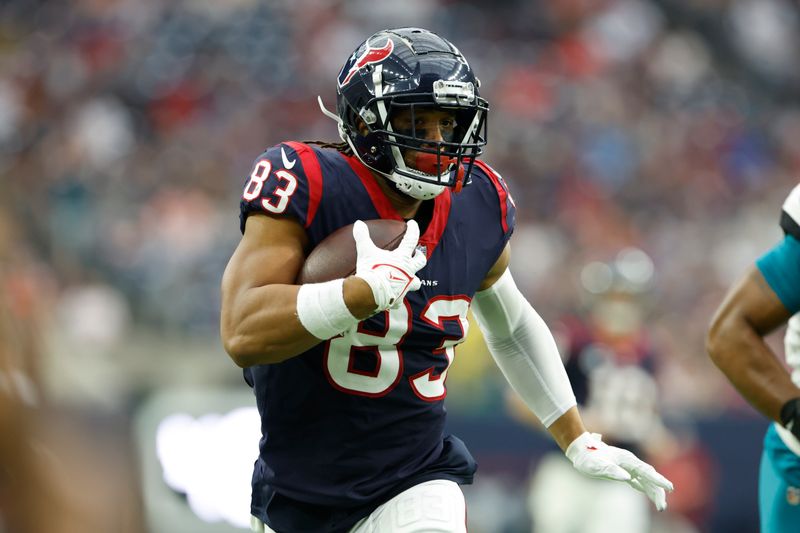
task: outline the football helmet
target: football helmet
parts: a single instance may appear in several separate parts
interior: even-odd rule
[[[319,98],[321,110],[338,123],[340,136],[367,167],[391,180],[401,192],[418,199],[425,200],[433,198],[449,186],[457,192],[469,181],[475,158],[481,154],[486,141],[488,102],[479,95],[479,82],[465,58],[454,45],[430,31],[418,28],[398,28],[379,31],[362,43],[350,56],[339,73],[337,87],[337,114],[327,111]],[[422,109],[446,110],[455,121],[451,131],[437,140],[426,138],[424,129],[417,132],[415,115]],[[400,111],[410,113],[409,128],[393,127],[392,120]]]

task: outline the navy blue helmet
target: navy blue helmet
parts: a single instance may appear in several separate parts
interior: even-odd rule
[[[432,199],[449,186],[457,191],[469,181],[474,161],[486,143],[486,121],[489,103],[479,95],[479,82],[465,58],[454,45],[430,31],[418,28],[399,28],[379,31],[362,43],[349,57],[339,73],[337,87],[337,115],[324,111],[339,123],[339,133],[366,166],[392,180],[400,191],[419,199]],[[453,133],[438,141],[427,140],[416,132],[414,115],[421,109],[446,110],[453,114],[455,121]],[[410,110],[410,129],[393,128],[391,120],[399,110]],[[416,164],[407,164],[403,156],[407,153],[416,153]]]

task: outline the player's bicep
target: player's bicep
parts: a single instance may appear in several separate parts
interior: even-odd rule
[[[731,288],[718,310],[712,322],[716,325],[727,325],[735,328],[743,326],[749,327],[760,336],[765,336],[787,321],[791,313],[768,283],[759,269],[755,267],[751,267],[747,274],[743,277]],[[719,331],[724,328],[718,328],[711,329]]]
[[[767,252],[757,260],[756,265],[768,285],[781,301],[789,312],[794,313],[800,311],[800,241],[791,235],[787,235],[782,241]]]
[[[223,279],[223,295],[233,296],[240,291],[272,284],[293,284],[305,258],[305,250],[308,244],[308,239],[302,226],[295,219],[273,217],[262,215],[252,215],[247,218],[244,234],[227,267]]]
[[[501,254],[489,271],[482,282],[478,290],[480,291],[485,290],[492,286],[502,275],[508,268],[510,261],[510,243],[507,243]]]

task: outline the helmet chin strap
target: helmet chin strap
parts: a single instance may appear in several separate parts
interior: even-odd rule
[[[343,123],[342,119],[336,114],[326,108],[320,96],[318,94],[317,100],[320,108],[323,114],[327,116],[339,124]]]
[[[343,120],[335,113],[332,112],[326,108],[320,96],[318,94],[317,101],[318,99],[318,104],[323,114],[336,122],[339,135],[342,140],[348,143],[355,152],[355,149],[352,145],[346,132]]]

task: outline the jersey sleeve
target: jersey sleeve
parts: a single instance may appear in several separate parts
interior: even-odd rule
[[[795,313],[800,311],[800,184],[789,193],[783,204],[780,221],[780,225],[785,235],[784,239],[757,260],[756,265],[771,288],[779,298],[788,311]]]
[[[756,265],[769,285],[779,298],[789,312],[796,313],[800,310],[800,240],[788,234],[782,241],[757,260]]]
[[[513,233],[515,227],[516,213],[516,206],[505,181],[500,174],[487,164],[479,159],[474,162],[489,178],[495,190],[499,207],[499,221],[503,234],[503,245],[507,243]]]
[[[307,145],[297,142],[284,142],[270,148],[256,159],[245,182],[240,203],[240,229],[243,234],[247,217],[255,213],[277,216],[287,216],[295,219],[307,229],[313,220],[320,202],[322,187],[322,177],[320,165],[314,150]]]
[[[800,185],[797,185],[790,193],[783,204],[780,222],[781,227],[786,235],[791,235],[796,239],[800,240]]]

